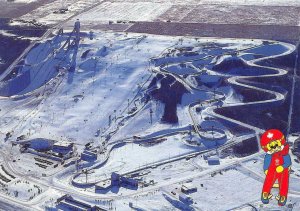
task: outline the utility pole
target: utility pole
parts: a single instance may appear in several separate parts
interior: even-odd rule
[[[77,174],[79,170],[79,163],[77,158],[76,160],[76,170]]]
[[[54,117],[55,115],[53,111],[52,118],[52,125],[54,122]]]
[[[85,171],[86,177],[86,185],[88,180],[88,175],[87,170]]]
[[[153,120],[152,122],[152,117],[153,111],[151,107],[150,110],[150,122],[152,126]]]
[[[88,181],[88,176],[89,172],[88,174],[88,169],[83,170],[82,171],[86,176],[86,185]]]
[[[218,142],[216,142],[216,153],[219,158],[220,156],[218,148]]]
[[[214,97],[214,101],[216,98],[215,99],[216,94],[216,89],[214,87],[213,91]]]
[[[130,101],[128,97],[128,99],[128,115],[129,113],[129,107]]]

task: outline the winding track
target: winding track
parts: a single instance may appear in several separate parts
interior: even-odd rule
[[[286,46],[288,50],[280,54],[265,57],[248,61],[246,62],[249,66],[263,68],[272,70],[276,73],[272,74],[253,76],[234,76],[229,78],[228,81],[230,84],[235,85],[246,88],[249,88],[255,91],[259,91],[274,95],[275,96],[273,99],[258,101],[243,103],[236,103],[228,105],[224,105],[223,107],[232,107],[250,105],[254,105],[261,106],[268,103],[271,107],[273,103],[277,103],[285,101],[285,96],[278,92],[270,90],[264,89],[250,85],[244,82],[238,81],[241,79],[262,78],[273,77],[279,77],[287,74],[288,72],[285,70],[278,68],[259,65],[256,63],[269,59],[276,58],[288,55],[295,51],[296,47],[290,44],[279,42],[281,45]],[[222,115],[218,114],[214,111],[216,107],[215,106],[207,109],[208,112],[213,116],[223,119],[228,120],[234,123],[238,124],[255,131],[256,135],[264,132],[264,130],[260,128],[242,122]]]
[[[251,89],[255,91],[259,91],[274,95],[275,98],[267,100],[258,101],[243,103],[236,103],[228,105],[224,105],[221,107],[232,107],[250,105],[257,105],[259,106],[265,104],[270,104],[281,102],[285,100],[285,96],[278,92],[264,89],[250,85],[244,82],[240,82],[239,80],[244,79],[256,78],[277,77],[282,76],[287,74],[287,71],[279,68],[265,66],[259,65],[257,63],[265,60],[279,57],[291,54],[293,52],[297,49],[295,46],[291,44],[280,42],[277,43],[285,46],[288,50],[280,54],[269,56],[263,57],[258,59],[254,59],[249,61],[245,61],[248,66],[254,67],[263,68],[271,70],[275,72],[274,74],[261,75],[255,76],[232,76],[227,80],[230,84],[235,85],[242,87]],[[207,111],[209,114],[218,118],[224,119],[252,130],[257,134],[263,133],[264,131],[263,129],[253,126],[231,118],[215,113],[216,106],[212,106],[207,109]],[[196,88],[185,81],[180,75],[173,73],[168,72],[165,68],[166,64],[162,64],[160,67],[155,69],[156,72],[163,74],[168,74],[174,77],[179,82],[183,84],[190,91]],[[196,131],[198,130],[196,126],[197,122],[195,120],[191,112],[190,111],[191,118],[194,124]],[[216,100],[221,101],[224,97],[223,92]],[[234,51],[234,53],[249,50],[249,48],[237,51]],[[211,103],[213,100],[208,100],[204,102],[198,102],[199,103]],[[200,59],[194,59],[185,61],[186,62],[194,61]],[[196,102],[192,105],[191,103],[190,108],[196,105],[198,103]],[[179,64],[175,62],[171,64]],[[258,46],[253,48],[254,49],[260,46]],[[183,61],[179,63],[184,63]]]

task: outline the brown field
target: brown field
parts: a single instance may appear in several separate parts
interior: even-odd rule
[[[30,3],[12,3],[4,1],[0,1],[0,18],[18,18],[21,16],[26,14],[43,5],[47,3],[49,3],[54,1],[56,0],[38,0],[38,1]]]
[[[294,26],[298,24],[300,11],[300,7],[280,6],[239,6],[225,5],[221,6],[211,5],[199,5],[185,16],[180,22],[204,23],[225,24],[236,24],[259,25],[290,25]]]
[[[168,35],[220,37],[237,38],[255,38],[290,41],[294,42],[299,39],[300,33],[300,7],[297,3],[296,6],[280,6],[248,5],[223,4],[203,3],[205,1],[189,0],[185,1],[181,0],[170,1],[166,10],[156,16],[149,16],[149,20],[137,22],[134,23],[136,17],[140,16],[143,9],[137,14],[133,6],[141,2],[150,2],[150,0],[106,0],[91,10],[102,6],[102,4],[109,2],[116,3],[111,6],[112,11],[111,15],[116,18],[125,18],[120,14],[114,13],[115,7],[118,8],[118,3],[127,2],[132,4],[126,4],[128,8],[125,8],[129,15],[128,20],[121,20],[109,25],[107,18],[100,15],[99,19],[81,20],[83,30],[101,30],[120,31]],[[34,10],[42,5],[46,6],[43,10],[48,7],[46,4],[60,0],[37,0],[39,1],[27,4],[17,3],[12,4],[4,1],[0,1],[0,17],[17,18],[25,14],[27,19],[34,18],[39,22],[39,15],[46,20],[48,15],[50,21],[56,18],[50,25],[60,21],[62,16],[53,16],[53,12],[48,12],[57,9],[49,4],[49,11],[46,12]],[[81,18],[80,14],[64,26],[72,29],[75,18]],[[167,0],[157,0],[156,3],[160,3],[166,5]],[[89,15],[91,11],[85,12]]]
[[[238,38],[259,39],[265,39],[287,41],[294,42],[299,39],[300,31],[300,27],[294,26],[286,26],[264,25],[228,24],[217,24],[195,23],[175,23],[153,22],[141,22],[135,24],[125,31],[129,32],[144,33],[165,35],[188,36],[211,37]]]

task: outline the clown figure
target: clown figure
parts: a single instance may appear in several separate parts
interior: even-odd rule
[[[277,198],[279,206],[283,206],[286,204],[288,192],[289,177],[291,162],[291,158],[289,154],[289,146],[286,142],[284,135],[280,131],[275,129],[272,129],[265,132],[262,136],[260,142],[262,148],[266,153],[264,160],[264,164],[263,168],[266,175],[262,191],[261,199],[264,204],[268,204],[271,197],[272,197],[271,190],[273,188],[276,181],[278,182],[279,194],[276,198]]]

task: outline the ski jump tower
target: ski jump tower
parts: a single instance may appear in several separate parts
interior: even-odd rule
[[[77,19],[74,25],[73,31],[70,34],[68,38],[62,47],[63,48],[69,49],[73,47],[77,48],[78,49],[79,42],[80,40],[80,23],[79,19]],[[64,31],[60,30],[60,34],[64,33],[62,32]]]
[[[70,62],[70,66],[69,71],[75,71],[76,63],[76,58],[78,50],[80,39],[80,23],[79,19],[77,19],[74,25],[73,31],[72,31],[64,44],[64,45],[60,48],[68,50],[66,51],[73,50],[73,54],[72,58]],[[60,30],[59,34],[62,34],[63,32],[63,30]]]
[[[77,19],[74,25],[74,28],[70,36],[75,36],[75,38],[70,44],[69,42],[68,48],[70,47],[74,49],[71,65],[69,71],[75,71],[76,63],[76,58],[79,45],[80,39],[80,23],[79,19]]]

